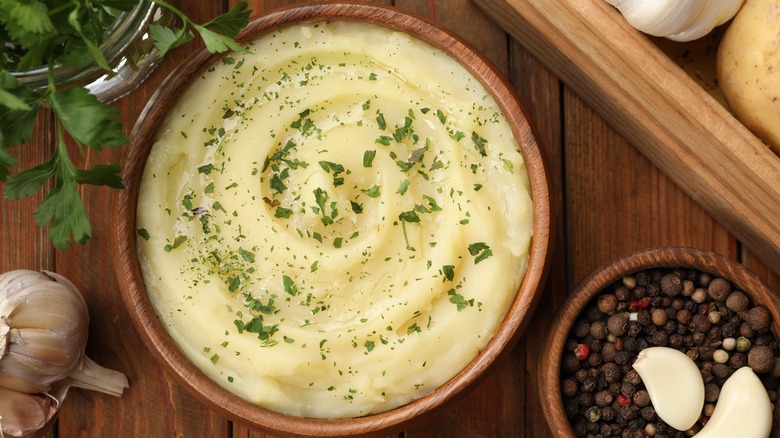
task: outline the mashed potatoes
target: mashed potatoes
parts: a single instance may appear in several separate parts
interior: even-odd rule
[[[353,417],[390,410],[427,394],[457,374],[485,347],[511,305],[526,269],[532,230],[532,205],[526,168],[516,140],[497,104],[474,77],[444,53],[411,36],[373,25],[349,22],[324,22],[286,28],[267,34],[250,45],[250,53],[229,55],[208,70],[184,93],[163,124],[148,159],[138,201],[139,256],[151,303],[181,350],[214,381],[243,398],[273,410],[300,416],[327,418]]]

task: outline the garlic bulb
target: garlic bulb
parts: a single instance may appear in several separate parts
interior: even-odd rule
[[[70,281],[55,273],[17,270],[0,274],[0,436],[27,436],[51,418],[70,387],[80,387],[118,396],[129,386],[124,374],[100,366],[84,355],[88,334],[88,309],[79,291]]]
[[[666,38],[677,41],[691,41],[705,36],[713,29],[734,17],[743,4],[745,0],[605,0],[610,4],[618,9],[628,22],[638,30],[647,34]]]

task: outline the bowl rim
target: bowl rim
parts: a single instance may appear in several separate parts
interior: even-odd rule
[[[359,1],[309,3],[282,8],[256,17],[236,39],[240,42],[247,42],[279,27],[318,21],[363,21],[401,31],[427,42],[453,57],[484,85],[498,103],[511,126],[525,160],[533,201],[533,232],[527,268],[517,294],[498,330],[478,356],[448,382],[421,398],[386,412],[350,419],[317,419],[293,416],[272,411],[249,402],[229,392],[207,377],[180,352],[157,317],[147,298],[136,253],[137,234],[134,226],[139,184],[158,124],[188,84],[187,80],[220,59],[225,54],[211,54],[203,48],[173,71],[148,101],[132,131],[130,149],[124,171],[126,188],[114,194],[112,250],[116,275],[122,298],[135,328],[144,343],[164,369],[190,393],[214,411],[241,424],[286,435],[309,436],[363,435],[396,430],[462,394],[482,378],[489,367],[509,352],[522,334],[542,292],[549,264],[551,211],[548,174],[540,151],[528,121],[511,86],[492,64],[460,38],[432,22],[397,8]]]
[[[540,359],[545,365],[537,376],[537,391],[546,396],[541,399],[543,413],[549,427],[563,437],[571,438],[575,437],[572,427],[565,413],[560,386],[560,373],[563,348],[574,323],[584,307],[607,287],[625,276],[656,268],[687,268],[709,273],[727,279],[735,289],[743,290],[754,304],[764,306],[772,316],[771,332],[780,340],[780,299],[764,281],[738,261],[712,251],[683,246],[666,246],[638,250],[616,258],[599,266],[578,283],[557,311],[549,330]]]

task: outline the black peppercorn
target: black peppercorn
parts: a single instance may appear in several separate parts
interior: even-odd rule
[[[612,315],[608,320],[607,325],[609,333],[615,336],[620,337],[625,333],[629,319],[629,315],[626,311]]]
[[[608,406],[612,404],[614,400],[614,397],[609,391],[603,390],[596,393],[594,397],[594,401],[597,406],[602,407]]]
[[[573,397],[577,395],[578,385],[574,380],[570,378],[562,379],[561,386],[561,391],[564,397]]]
[[[571,330],[572,335],[579,338],[584,338],[589,334],[590,328],[590,322],[583,318],[579,318],[574,324]]]
[[[712,368],[712,374],[717,377],[721,379],[725,379],[729,377],[733,371],[733,370],[729,365],[716,363]]]
[[[604,364],[601,368],[603,374],[606,382],[610,383],[614,383],[619,382],[622,376],[622,373],[619,368],[618,365],[612,362],[609,362]]]
[[[634,385],[639,385],[641,382],[641,378],[638,372],[637,371],[632,369],[633,370],[631,370],[625,374],[625,381]]]
[[[651,406],[646,406],[641,409],[641,414],[644,419],[648,421],[652,421],[655,417],[656,414],[654,408]]]
[[[705,402],[713,403],[719,399],[720,388],[715,383],[709,383],[704,386],[705,392]]]
[[[650,403],[650,399],[649,394],[646,390],[642,389],[635,392],[633,396],[633,403],[640,408],[648,406]]]
[[[662,347],[667,345],[669,339],[669,335],[665,331],[661,330],[657,330],[652,336],[651,341],[653,345],[658,346],[662,346]]]
[[[567,374],[571,374],[577,372],[580,366],[579,361],[571,352],[563,353],[561,367],[563,372]]]
[[[576,417],[579,412],[579,405],[576,399],[570,398],[566,398],[568,399],[564,399],[564,409],[567,417],[571,419]]]
[[[691,317],[690,325],[690,329],[696,332],[699,332],[703,334],[708,332],[710,330],[711,324],[707,316],[702,314],[696,314]]]
[[[608,336],[607,329],[607,324],[603,321],[596,321],[591,323],[590,328],[590,335],[595,339],[604,339]]]

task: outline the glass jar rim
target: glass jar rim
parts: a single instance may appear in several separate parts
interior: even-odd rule
[[[145,32],[145,25],[152,17],[155,7],[154,2],[143,0],[131,9],[120,13],[105,33],[106,37],[100,47],[109,65],[113,65],[114,61],[121,56],[123,51],[130,45],[139,32]],[[96,77],[106,73],[93,61],[75,66],[54,66],[54,75],[58,85],[67,86],[86,81],[93,77]],[[44,66],[35,69],[26,71],[14,71],[8,72],[20,82],[35,89],[40,89],[48,86],[48,66]]]

